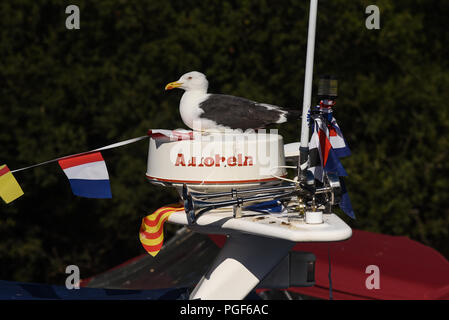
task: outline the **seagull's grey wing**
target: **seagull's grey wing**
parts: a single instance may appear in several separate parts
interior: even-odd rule
[[[228,95],[214,94],[210,94],[207,99],[200,103],[199,107],[205,112],[201,114],[201,118],[205,118],[213,121],[220,125],[232,128],[245,130],[250,128],[255,129],[264,127],[267,125],[275,123],[281,120],[286,112],[277,106],[259,103],[246,99]]]

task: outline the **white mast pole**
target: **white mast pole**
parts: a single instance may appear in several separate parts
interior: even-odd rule
[[[303,102],[302,121],[301,129],[300,152],[298,173],[304,180],[305,176],[305,169],[307,168],[309,133],[309,128],[307,118],[311,106],[312,86],[313,74],[314,54],[316,27],[317,10],[318,0],[311,0],[310,4],[307,49],[306,62],[304,86]]]

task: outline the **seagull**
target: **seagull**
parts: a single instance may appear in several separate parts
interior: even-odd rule
[[[208,81],[206,77],[203,73],[196,71],[192,71],[183,75],[176,81],[167,84],[164,90],[169,90],[177,88],[185,90],[180,101],[179,108],[181,117],[186,126],[196,131],[204,131],[209,132],[231,130],[241,132],[250,129],[261,129],[271,124],[277,124],[286,122],[291,119],[300,119],[300,111],[296,110],[287,110],[275,105],[257,102],[240,97],[228,95],[207,93],[208,87]]]

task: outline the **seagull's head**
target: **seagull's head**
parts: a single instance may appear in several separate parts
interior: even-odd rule
[[[197,71],[193,71],[185,74],[180,77],[179,80],[170,83],[166,85],[165,90],[169,90],[177,88],[185,89],[183,90],[187,91],[192,91],[194,90],[207,92],[208,86],[208,82],[206,76],[202,73]]]

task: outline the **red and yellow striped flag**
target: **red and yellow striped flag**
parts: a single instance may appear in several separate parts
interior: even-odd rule
[[[139,237],[142,244],[146,251],[154,257],[158,254],[163,244],[163,227],[164,223],[172,213],[185,210],[182,204],[172,204],[160,208],[153,213],[144,218],[143,218],[141,227],[139,233]]]

